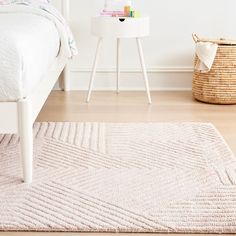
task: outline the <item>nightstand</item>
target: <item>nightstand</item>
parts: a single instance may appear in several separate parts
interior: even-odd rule
[[[149,35],[149,17],[132,18],[130,17],[113,17],[99,16],[97,17],[93,17],[91,25],[92,33],[94,36],[98,37],[98,42],[94,62],[92,70],[89,88],[87,98],[87,102],[91,101],[90,100],[96,73],[98,60],[99,55],[103,38],[108,37],[106,36],[112,37],[117,39],[117,83],[116,88],[118,94],[120,90],[119,86],[120,76],[120,40],[123,38],[130,38],[136,39],[137,45],[138,50],[144,78],[148,100],[151,105],[152,102],[150,92],[148,77],[144,58],[142,45],[141,42],[141,38],[145,37]]]

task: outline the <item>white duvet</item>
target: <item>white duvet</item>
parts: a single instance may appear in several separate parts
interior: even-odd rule
[[[31,7],[21,5],[17,6],[1,6],[0,9],[0,101],[16,101],[27,96],[37,85],[57,56],[60,50],[67,58],[71,57],[76,53],[71,50],[69,42],[70,39],[63,24],[60,23],[52,14],[42,10]]]

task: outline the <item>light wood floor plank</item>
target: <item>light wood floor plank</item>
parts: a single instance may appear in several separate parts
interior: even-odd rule
[[[200,122],[211,122],[217,127],[233,150],[236,154],[236,105],[231,105],[225,106],[200,103],[192,99],[191,92],[158,92],[152,93],[153,103],[152,105],[147,105],[146,94],[142,92],[123,92],[118,95],[113,92],[97,92],[93,93],[91,101],[88,105],[85,101],[86,93],[82,92],[73,92],[65,93],[58,91],[52,93],[39,116],[37,121],[74,121],[78,122],[82,121],[119,122],[181,122],[185,121]]]

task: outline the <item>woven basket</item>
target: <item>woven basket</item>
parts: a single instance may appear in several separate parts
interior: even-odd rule
[[[198,100],[203,102],[215,104],[236,104],[236,41],[220,39],[221,40],[201,39],[195,34],[193,34],[193,38],[195,42],[210,42],[217,43],[219,47],[217,53],[215,60],[211,69],[208,73],[202,73],[198,71],[194,70],[193,87],[193,97]],[[194,65],[196,66],[197,59],[198,59],[196,55]]]

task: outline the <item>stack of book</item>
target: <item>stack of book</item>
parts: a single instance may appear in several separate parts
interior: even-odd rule
[[[132,5],[132,1],[130,0],[106,0],[105,3],[103,11],[101,13],[102,16],[119,17],[139,17],[140,15],[141,14],[137,11],[133,10]]]

